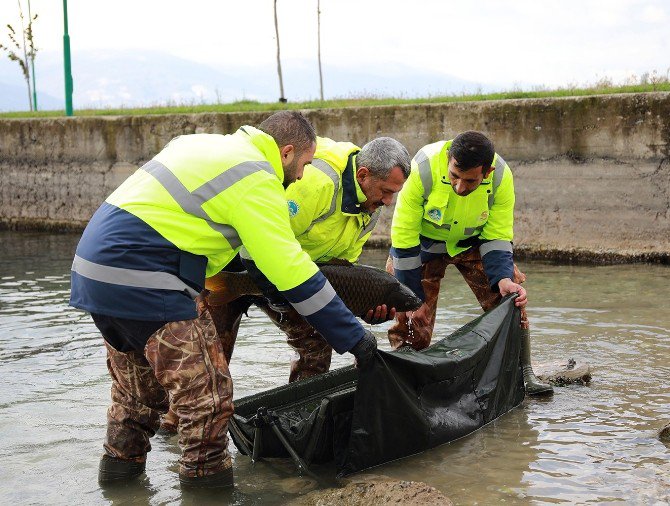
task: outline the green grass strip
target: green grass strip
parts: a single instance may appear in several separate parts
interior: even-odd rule
[[[180,105],[162,105],[140,108],[95,109],[75,110],[75,116],[102,116],[203,113],[217,113],[270,111],[289,109],[334,109],[348,107],[381,106],[435,103],[444,103],[535,98],[568,97],[630,93],[639,93],[665,91],[670,91],[670,82],[664,79],[663,82],[615,86],[607,84],[581,88],[572,87],[549,90],[542,89],[531,91],[514,90],[496,93],[459,95],[433,96],[418,98],[398,98],[375,96],[365,96],[357,98],[346,98],[321,101],[314,101],[279,103],[267,103],[245,100],[228,103]],[[0,113],[0,118],[26,118],[59,117],[64,116],[64,110],[55,111],[21,112]]]

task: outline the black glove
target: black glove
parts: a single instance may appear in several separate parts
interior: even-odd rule
[[[365,329],[365,333],[359,342],[348,351],[355,356],[358,368],[365,368],[373,363],[377,348],[377,343],[376,338],[373,333]]]

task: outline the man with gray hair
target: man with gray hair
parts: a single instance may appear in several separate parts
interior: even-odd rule
[[[356,263],[376,224],[383,207],[391,204],[394,196],[402,187],[410,172],[411,159],[405,147],[397,140],[387,137],[380,137],[369,142],[360,149],[352,143],[335,141],[325,138],[317,138],[317,149],[312,164],[307,166],[302,179],[287,188],[287,197],[291,226],[304,251],[317,263]],[[292,308],[282,314],[265,305],[262,309],[287,335],[289,344],[297,353],[292,361],[289,382],[327,372],[330,368],[332,349],[325,339]],[[395,317],[395,308],[379,307],[370,309],[365,319],[369,323],[379,323]]]

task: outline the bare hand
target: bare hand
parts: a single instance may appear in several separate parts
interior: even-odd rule
[[[525,307],[527,303],[527,295],[526,291],[520,284],[514,283],[510,278],[504,278],[499,281],[498,286],[500,293],[503,297],[510,294],[514,293],[518,293],[518,296],[515,300],[515,305],[521,308]]]
[[[366,323],[373,324],[378,324],[395,318],[396,312],[395,308],[391,308],[388,312],[386,304],[378,306],[374,310],[372,309],[368,311],[363,319]]]

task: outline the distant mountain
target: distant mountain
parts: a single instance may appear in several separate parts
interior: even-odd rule
[[[221,68],[195,62],[161,52],[115,51],[79,51],[73,54],[74,108],[132,107],[165,104],[191,104],[225,102],[240,100],[276,101],[280,95],[275,65]],[[355,67],[323,66],[325,98],[377,96],[411,97],[493,91],[494,85],[485,86],[441,73],[432,69],[414,69],[408,66],[379,64],[374,66]],[[57,109],[63,108],[64,96],[62,56],[58,53],[42,52],[36,60],[38,102],[41,109]],[[320,93],[317,62],[293,61],[282,62],[285,94],[290,101],[317,99]],[[0,110],[27,110],[27,91],[20,92],[22,81],[18,66],[12,62],[0,60]]]
[[[10,84],[6,84],[0,81],[0,111],[29,110],[27,85],[23,84],[18,85]],[[44,93],[38,93],[38,109],[53,110],[60,108],[64,108],[64,101]],[[17,72],[19,71],[17,65]]]

